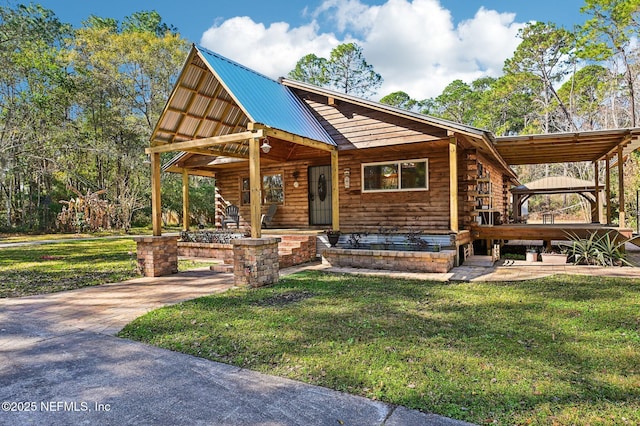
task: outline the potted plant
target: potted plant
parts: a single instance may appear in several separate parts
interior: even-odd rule
[[[534,247],[528,247],[526,250],[526,261],[529,262],[537,262],[538,260],[538,253],[536,248]]]
[[[328,238],[331,247],[335,247],[337,244],[339,240],[341,233],[339,230],[327,229],[325,232]]]

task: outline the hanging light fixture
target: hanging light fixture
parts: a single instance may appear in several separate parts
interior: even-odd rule
[[[262,145],[260,147],[262,151],[266,154],[270,151],[272,147],[269,143],[268,138],[264,138],[263,141]]]

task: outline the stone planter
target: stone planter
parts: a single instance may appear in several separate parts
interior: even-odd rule
[[[541,255],[542,261],[543,263],[550,264],[566,264],[567,262],[567,254],[551,253],[542,253]]]
[[[354,249],[330,248],[323,251],[323,261],[335,267],[349,267],[398,271],[427,272],[446,273],[454,266],[456,254],[456,250],[443,250],[437,253],[433,252],[387,250]]]

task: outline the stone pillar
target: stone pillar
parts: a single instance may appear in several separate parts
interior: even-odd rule
[[[279,267],[278,244],[281,238],[246,238],[232,240],[234,255],[234,284],[238,286],[259,287],[277,283],[279,276]]]
[[[145,236],[133,238],[137,245],[137,267],[139,272],[148,277],[155,277],[177,273],[178,271],[178,255],[177,244],[178,236]]]

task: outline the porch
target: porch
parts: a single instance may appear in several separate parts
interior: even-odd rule
[[[595,232],[599,235],[603,235],[610,232],[615,241],[621,241],[630,239],[633,234],[633,230],[629,228],[623,228],[595,223],[564,223],[560,224],[507,224],[490,226],[486,225],[472,225],[471,229],[471,233],[473,240],[484,240],[489,242],[488,248],[492,246],[491,242],[496,241],[515,240],[538,241],[542,242],[545,247],[550,247],[552,241],[569,241],[571,235],[575,235],[581,238],[588,238],[591,234]]]

